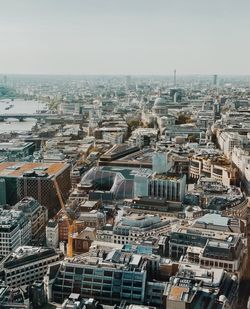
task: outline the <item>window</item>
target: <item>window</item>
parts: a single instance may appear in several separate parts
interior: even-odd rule
[[[132,281],[123,281],[123,285],[127,286],[131,286],[132,285]]]
[[[76,274],[82,274],[83,273],[83,269],[81,268],[76,268],[75,271]]]
[[[123,278],[126,279],[132,279],[133,278],[133,274],[131,273],[124,273]]]
[[[74,270],[74,268],[72,267],[66,267],[66,271],[65,269],[66,272],[71,272],[71,274]]]
[[[142,282],[134,282],[133,285],[135,287],[142,287]]]
[[[93,274],[93,269],[85,269],[85,274]]]
[[[111,277],[112,277],[112,272],[110,271],[104,271],[104,276]]]
[[[102,289],[105,291],[111,291],[111,286],[103,285]]]
[[[103,270],[101,269],[95,269],[94,274],[99,276],[103,276]]]
[[[135,274],[134,277],[135,280],[142,280],[142,275],[138,274]]]
[[[121,279],[122,277],[122,273],[120,272],[115,272],[114,274],[114,278],[117,279]]]
[[[102,281],[102,279],[100,278],[93,278],[93,282],[101,283]]]

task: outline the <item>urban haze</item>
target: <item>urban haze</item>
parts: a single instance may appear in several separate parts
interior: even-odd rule
[[[161,0],[42,0],[0,0],[1,17],[0,22],[0,309],[246,309],[250,308],[250,86],[249,56],[250,2],[246,0],[235,1]]]

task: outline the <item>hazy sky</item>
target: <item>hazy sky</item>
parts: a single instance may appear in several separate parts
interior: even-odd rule
[[[0,0],[0,73],[59,74],[171,74],[176,67],[178,74],[250,74],[250,0],[245,0]]]

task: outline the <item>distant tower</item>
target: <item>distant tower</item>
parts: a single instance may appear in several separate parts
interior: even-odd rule
[[[218,85],[218,75],[216,74],[214,75],[213,76],[213,86],[217,87]]]
[[[6,75],[3,76],[3,81],[4,85],[7,85],[7,82],[8,80]]]
[[[176,68],[174,71],[174,88],[176,88]]]

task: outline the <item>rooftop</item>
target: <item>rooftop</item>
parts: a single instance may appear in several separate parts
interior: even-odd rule
[[[153,178],[158,179],[164,180],[168,180],[172,181],[171,180],[175,181],[180,179],[183,178],[183,175],[171,173],[156,173],[152,175]]]
[[[169,300],[180,301],[187,301],[189,297],[189,289],[188,287],[178,286],[172,286],[169,293]]]
[[[213,225],[226,226],[224,227],[228,226],[229,220],[229,218],[228,217],[224,217],[218,214],[207,214],[201,217],[196,220],[195,219],[195,223],[205,224],[209,225]]]
[[[116,268],[137,271],[141,272],[146,269],[147,259],[140,254],[136,254],[129,252],[124,252],[118,249],[111,249],[107,247],[97,248],[95,245],[88,253],[76,256],[70,260],[70,263],[81,265],[81,264],[101,268]],[[65,262],[67,268],[67,262]]]
[[[33,145],[33,143],[31,142],[25,142],[17,140],[13,140],[15,141],[4,142],[0,143],[0,151],[19,151],[24,149]]]
[[[19,210],[21,210],[26,213],[31,213],[40,207],[40,205],[38,201],[31,197],[28,197],[24,198],[15,205],[15,208]]]
[[[64,163],[38,163],[18,162],[2,162],[4,163],[0,163],[0,177],[18,177],[23,176],[23,174],[27,172],[46,173],[49,177],[53,177],[67,167],[68,167],[68,164]]]
[[[14,210],[15,209],[7,210],[3,210],[1,207],[0,210],[0,230],[7,231],[14,229],[18,224],[22,225],[23,224],[28,220],[24,215],[22,211]]]
[[[20,246],[8,255],[4,262],[3,266],[9,269],[19,267],[33,262],[39,260],[47,258],[53,256],[57,255],[57,254],[56,250],[52,248],[42,247],[24,246]]]

